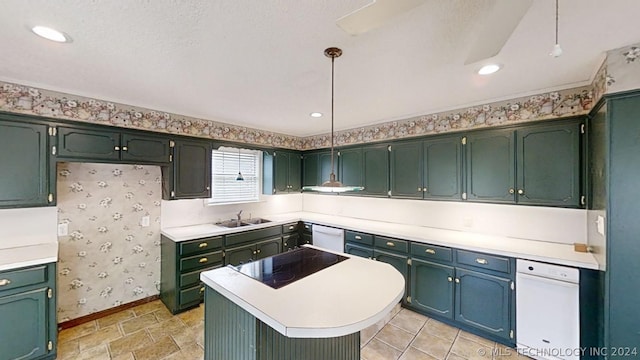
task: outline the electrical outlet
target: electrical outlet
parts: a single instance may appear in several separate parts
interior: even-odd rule
[[[140,224],[142,227],[146,227],[150,226],[150,218],[149,216],[145,216],[141,218]]]
[[[59,224],[58,225],[58,236],[67,236],[68,234],[68,224],[66,223],[61,223]]]

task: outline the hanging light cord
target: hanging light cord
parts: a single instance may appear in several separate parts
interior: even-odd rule
[[[556,9],[555,26],[555,44],[559,44],[558,39],[558,18],[559,8],[558,1],[560,0],[556,0]]]
[[[335,180],[334,163],[334,66],[335,56],[331,56],[332,67],[331,76],[331,170],[330,180],[332,181]]]

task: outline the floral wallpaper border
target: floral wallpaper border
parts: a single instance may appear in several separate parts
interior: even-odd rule
[[[339,146],[458,131],[516,123],[567,117],[586,114],[604,94],[640,87],[640,43],[609,51],[606,59],[597,72],[592,85],[502,101],[388,122],[336,132],[336,142]],[[330,146],[330,133],[311,136],[304,138],[195,118],[56,92],[0,81],[0,110],[10,112],[52,117],[85,122],[222,140],[300,150],[325,148]]]

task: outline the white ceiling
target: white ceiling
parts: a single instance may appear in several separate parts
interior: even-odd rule
[[[357,36],[348,35],[335,24],[337,19],[368,4],[372,0],[145,0],[56,0],[2,0],[0,4],[0,80],[180,114],[299,136],[326,133],[330,129],[329,115],[316,120],[308,115],[317,110],[328,115],[330,110],[330,60],[322,54],[328,46],[340,46],[345,54],[336,60],[335,113],[336,130],[345,129],[501,99],[588,84],[608,50],[640,42],[640,0],[560,0],[560,42],[565,54],[555,59],[548,55],[554,43],[555,1],[535,0],[499,54],[491,60],[504,64],[504,70],[484,78],[475,73],[481,63],[463,65],[484,17],[496,0],[427,0],[424,4],[393,18],[381,27]],[[69,34],[74,40],[69,44],[58,44],[36,37],[27,29],[36,24],[54,27]]]

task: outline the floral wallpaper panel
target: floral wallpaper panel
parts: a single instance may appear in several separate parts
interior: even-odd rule
[[[150,296],[158,294],[160,281],[160,228],[161,172],[158,166],[75,163],[59,163],[57,168],[58,224],[68,224],[68,236],[59,236],[58,289],[58,321],[63,322]],[[149,216],[149,227],[140,226],[143,216]]]
[[[607,70],[606,79],[607,93],[613,93],[636,89],[640,88],[640,43],[623,47],[618,49],[612,50],[607,53],[607,58],[606,62]]]

